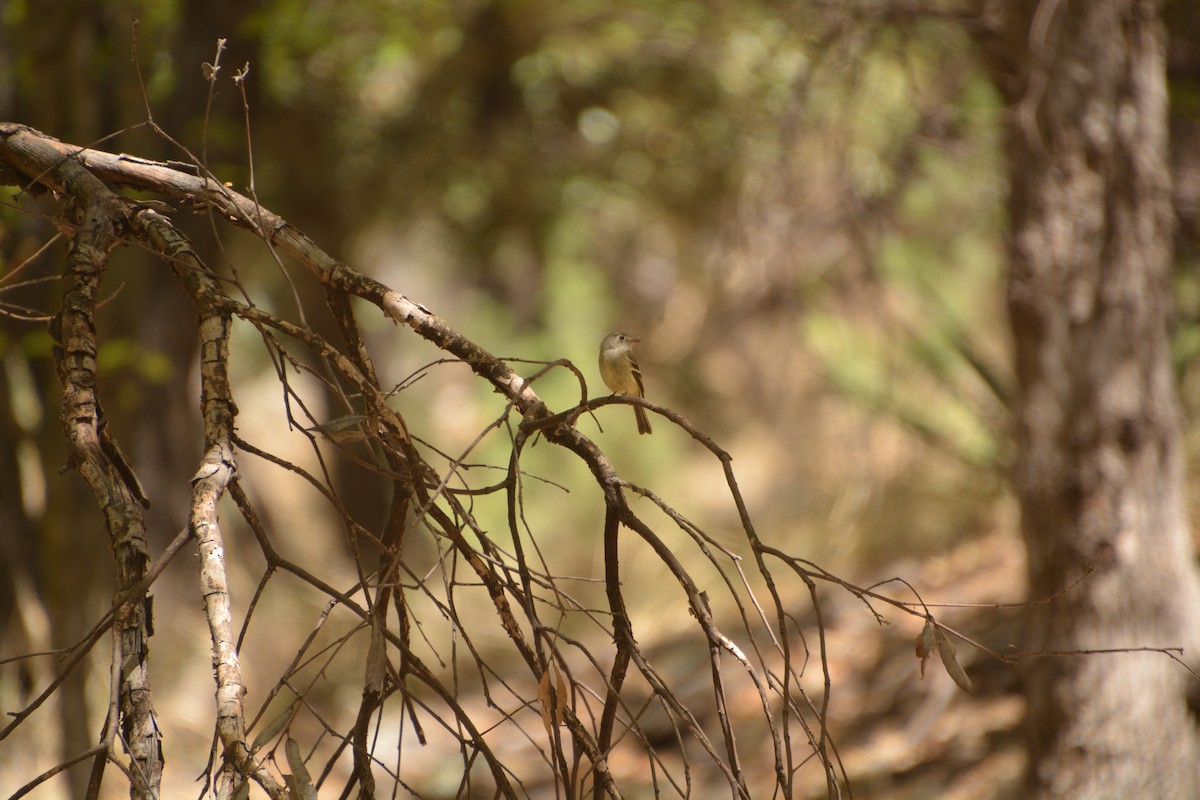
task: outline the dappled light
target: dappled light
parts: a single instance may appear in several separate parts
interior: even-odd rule
[[[1187,698],[1196,696],[1200,595],[1194,569],[1198,312],[1195,63],[1186,4],[1104,0],[1091,4],[952,2],[552,4],[273,0],[261,4],[70,0],[6,8],[0,62],[12,76],[0,94],[0,470],[0,793],[36,797],[764,797],[987,798],[1086,796],[1095,783],[1200,788]],[[1084,769],[1096,752],[1123,752],[1131,735],[1155,752]],[[1062,744],[1095,735],[1096,750]]]

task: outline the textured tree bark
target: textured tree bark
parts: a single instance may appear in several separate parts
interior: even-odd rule
[[[1043,651],[1182,646],[1192,658],[1200,641],[1200,591],[1184,506],[1179,415],[1170,361],[1168,326],[1173,223],[1168,157],[1165,37],[1157,3],[1147,0],[1023,0],[1007,4],[1003,48],[1009,59],[997,76],[1011,108],[1007,136],[1011,180],[1009,305],[1019,384],[1016,426],[1018,456],[1013,475],[1027,547],[1031,597],[1053,596],[1091,569],[1096,571],[1054,602],[1031,609],[1030,648]],[[1048,798],[1200,797],[1200,732],[1186,699],[1192,675],[1160,652],[1044,657],[1028,663],[1029,796]]]
[[[74,165],[62,167],[63,183],[80,193],[79,227],[69,249],[63,280],[63,305],[50,326],[55,340],[55,361],[64,387],[59,417],[67,440],[70,463],[90,487],[104,516],[116,565],[118,596],[138,584],[145,575],[149,560],[144,519],[145,499],[139,482],[121,453],[115,439],[106,431],[96,391],[96,356],[98,349],[94,319],[98,295],[110,252],[116,245],[121,207],[117,199],[97,195],[104,184]],[[149,674],[149,639],[152,634],[149,597],[145,602],[126,609],[114,617],[114,629],[120,638],[121,659],[112,680],[120,681],[119,700],[120,740],[129,756],[130,797],[134,800],[152,800],[159,797],[163,763],[161,740],[152,704]],[[98,787],[104,764],[103,755],[97,761],[92,775]]]

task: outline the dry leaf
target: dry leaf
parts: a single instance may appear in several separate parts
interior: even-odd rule
[[[915,643],[915,651],[916,655],[920,661],[920,676],[922,680],[925,675],[926,665],[928,660],[931,656],[935,646],[934,626],[931,620],[927,619],[922,632],[918,636]]]
[[[944,666],[951,677],[959,687],[969,694],[974,695],[975,691],[973,684],[957,660],[955,645],[951,639],[939,628],[934,628],[937,649]]]
[[[371,624],[371,635],[367,658],[364,681],[364,688],[376,694],[382,694],[387,671],[386,666],[387,661],[385,640],[383,634],[383,626],[378,616],[373,614]]]
[[[299,697],[295,697],[291,703],[283,709],[281,713],[274,718],[272,722],[257,735],[250,748],[251,752],[256,752],[282,731],[291,720],[297,706],[300,701]]]
[[[294,739],[288,738],[285,745],[286,758],[291,769],[291,785],[298,800],[317,800],[317,791],[307,770],[298,744]]]
[[[546,728],[548,736],[553,736],[553,727],[555,718],[561,723],[563,716],[563,711],[566,707],[566,688],[564,678],[551,661],[544,671],[539,683],[537,697],[540,704],[543,723]],[[554,692],[557,702],[552,697],[550,689],[553,672]],[[552,714],[552,707],[555,713]]]

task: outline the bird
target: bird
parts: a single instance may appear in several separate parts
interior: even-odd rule
[[[599,353],[599,367],[601,376],[605,384],[613,393],[625,396],[640,397],[645,396],[641,372],[632,351],[632,345],[641,341],[625,333],[611,333],[602,340]],[[652,430],[646,411],[640,406],[634,406],[639,434],[650,434]]]

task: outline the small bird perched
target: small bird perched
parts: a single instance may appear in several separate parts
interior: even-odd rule
[[[645,397],[641,373],[636,360],[632,353],[632,345],[640,341],[624,333],[612,333],[604,338],[600,346],[599,359],[600,374],[607,387],[615,394],[637,397]],[[645,409],[639,406],[634,406],[639,434],[650,434],[652,430]]]

